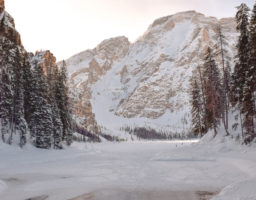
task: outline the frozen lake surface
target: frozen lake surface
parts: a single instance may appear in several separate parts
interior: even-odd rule
[[[53,150],[40,150],[29,146],[22,150],[18,148],[0,144],[0,200],[23,200],[27,199],[42,200],[65,200],[69,199],[76,200],[138,200],[136,199],[147,200],[199,200],[209,199],[210,196],[217,193],[228,185],[230,189],[235,188],[232,184],[240,183],[242,181],[250,181],[255,185],[256,169],[256,159],[255,148],[244,147],[235,145],[231,143],[201,144],[195,143],[198,141],[172,141],[168,142],[155,142],[109,143],[94,144],[74,143],[71,148],[64,150],[57,151]],[[222,199],[228,199],[230,193],[227,187],[220,195]]]

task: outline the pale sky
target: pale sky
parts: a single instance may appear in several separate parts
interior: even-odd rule
[[[118,36],[126,36],[132,42],[146,31],[147,27],[156,19],[163,16],[174,14],[181,11],[195,10],[209,16],[214,16],[219,18],[226,17],[230,17],[234,16],[236,11],[235,7],[244,1],[251,9],[256,0],[5,0],[6,10],[14,17],[17,30],[20,32],[23,44],[28,51],[34,52],[41,49],[45,50],[49,49],[56,56],[58,60],[66,59],[75,54],[90,48],[91,49],[105,39]]]

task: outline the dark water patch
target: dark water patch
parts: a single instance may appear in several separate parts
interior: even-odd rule
[[[43,195],[39,196],[32,197],[25,199],[26,200],[45,200],[50,196],[46,195]]]

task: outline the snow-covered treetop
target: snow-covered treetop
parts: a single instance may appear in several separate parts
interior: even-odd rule
[[[238,10],[236,16],[237,26],[237,30],[239,30],[244,29],[242,28],[248,26],[249,11],[250,11],[249,7],[244,3],[241,4],[241,5],[237,7]]]

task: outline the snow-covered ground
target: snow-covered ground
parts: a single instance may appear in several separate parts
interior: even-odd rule
[[[256,155],[255,147],[248,147],[239,145],[224,139],[220,139],[215,142],[176,141],[170,142],[139,142],[90,144],[80,143],[74,143],[71,148],[59,151],[51,150],[41,150],[28,146],[22,150],[17,147],[10,146],[0,143],[0,200],[24,200],[33,197],[40,197],[39,200],[89,199],[93,200],[102,199],[122,200],[153,199],[196,200],[200,194],[212,193],[222,191],[213,200],[256,200]]]

